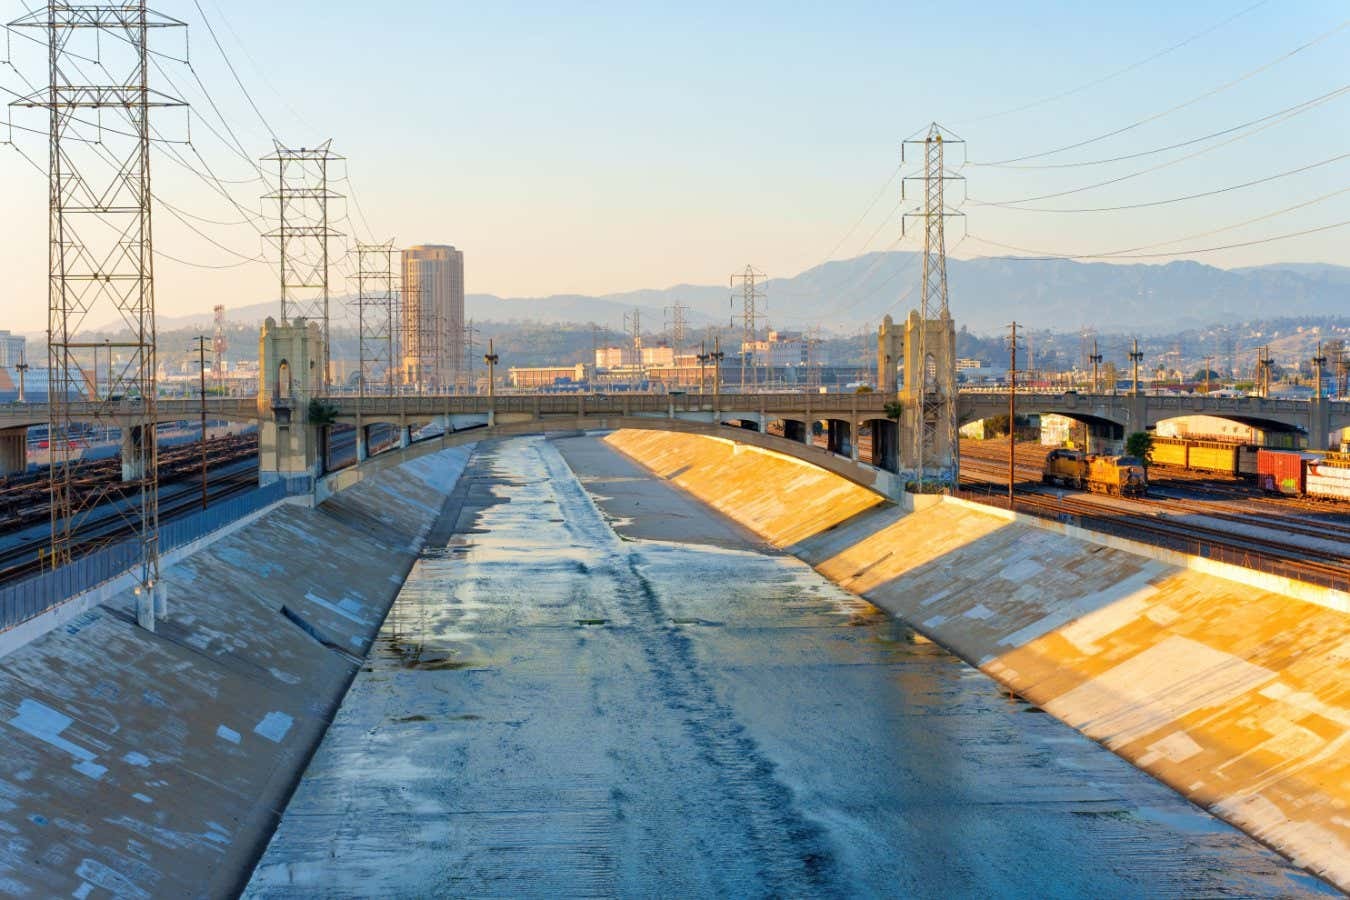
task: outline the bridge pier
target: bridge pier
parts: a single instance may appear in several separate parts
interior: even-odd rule
[[[852,442],[853,444],[850,423],[839,419],[828,419],[826,423],[827,429],[827,447],[830,452],[842,455],[850,455]]]
[[[1330,447],[1331,423],[1331,404],[1325,397],[1315,397],[1309,403],[1308,446],[1309,450],[1320,450],[1335,449]]]
[[[411,425],[404,423],[400,423],[399,430],[399,445],[400,449],[406,449],[411,446],[412,440],[412,429]]]
[[[121,478],[123,482],[136,482],[144,478],[146,474],[145,469],[146,457],[144,453],[144,436],[142,426],[122,427],[121,444]]]
[[[358,464],[368,459],[369,455],[369,428],[363,424],[357,426],[355,433],[356,449],[356,455]]]
[[[5,476],[25,473],[28,464],[27,455],[27,427],[6,429],[0,432],[0,476]]]

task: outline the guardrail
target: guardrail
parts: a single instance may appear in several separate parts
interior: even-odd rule
[[[8,629],[27,621],[59,605],[74,596],[127,573],[140,562],[140,545],[133,537],[73,560],[68,566],[38,574],[0,589],[0,630]],[[290,492],[290,487],[285,481],[278,481],[163,524],[160,529],[160,549],[162,553],[184,546],[285,498]]]

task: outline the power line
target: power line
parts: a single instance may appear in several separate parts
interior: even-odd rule
[[[1093,144],[1130,131],[1179,111],[1225,91],[1253,77],[1332,37],[1350,25],[1350,18],[1328,31],[1266,63],[1227,82],[1162,111],[1145,117],[1120,128],[1078,142],[1052,149],[983,164],[987,166],[998,166],[1041,158]]]
[[[1314,98],[1252,120],[1199,137],[1157,148],[1102,159],[1074,162],[1025,165],[971,162],[971,167],[990,168],[1001,168],[1021,170],[1046,170],[1087,167],[1110,164],[1140,158],[1190,146],[1243,130],[1290,113],[1306,111],[1340,96],[1350,90],[1349,84]]]
[[[1046,208],[1017,206],[1007,202],[985,202],[970,197],[970,202],[980,205],[1019,211],[1047,213],[1097,213],[1156,207],[1218,195],[1251,187],[1303,173],[1335,163],[1350,157],[1350,153],[1345,153],[1294,169],[1257,179],[1208,191],[1160,200],[1104,207],[1084,208]]]
[[[1199,239],[1271,219],[1290,212],[1309,207],[1349,192],[1350,186],[1263,215],[1214,229],[1164,241],[1124,249],[1092,254],[1076,254],[1071,258],[1109,258],[1137,252]],[[976,236],[976,240],[996,246],[1031,253],[1037,252],[1014,246],[995,242]],[[1190,251],[1180,250],[1171,255],[1183,255]]]
[[[265,117],[242,81],[229,56],[225,51],[215,31],[198,0],[193,0],[195,6],[205,25],[216,47],[220,53],[236,83],[269,135],[274,141],[279,142],[275,131]]]
[[[1266,244],[1333,230],[1350,225],[1350,220],[1343,221],[1260,239],[1205,248],[1193,249],[1177,252],[1130,254],[1125,253],[1111,254],[1110,259],[1143,259],[1216,252]],[[1059,255],[1051,253],[1027,256],[1003,256],[998,258],[1015,261],[1069,260],[1101,257],[1078,255]],[[1013,249],[1026,253],[1037,253],[1037,252],[994,242],[972,235],[977,240],[987,244]]]
[[[1181,41],[1106,75],[1073,88],[1015,107],[969,120],[964,124],[974,124],[1002,117],[1031,109],[1066,98],[1106,83],[1131,72],[1172,53],[1208,35],[1260,7],[1265,5],[1269,0],[1259,0],[1209,27],[1188,37]]]

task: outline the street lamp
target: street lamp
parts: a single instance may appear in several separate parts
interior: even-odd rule
[[[206,402],[205,361],[205,354],[207,337],[203,335],[195,338],[196,346],[199,356],[200,391],[201,459],[201,498],[202,508],[206,509],[208,505],[207,418]]]

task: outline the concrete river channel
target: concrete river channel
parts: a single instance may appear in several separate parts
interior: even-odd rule
[[[314,756],[245,894],[254,897],[630,896],[653,897],[994,897],[1297,896],[1335,892],[1036,708],[1003,694],[992,680],[643,469],[594,437],[518,439],[479,445],[322,744]]]

